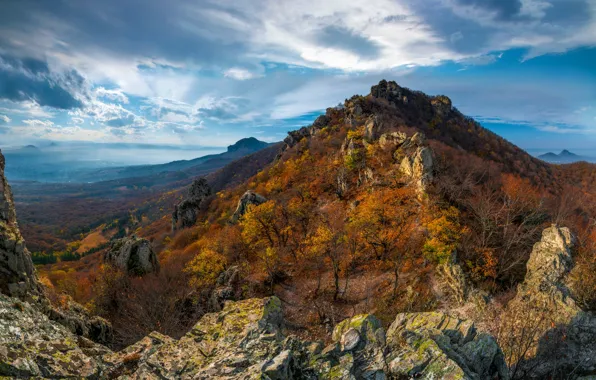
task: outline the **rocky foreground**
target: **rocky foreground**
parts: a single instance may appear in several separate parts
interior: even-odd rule
[[[275,297],[226,303],[223,311],[206,315],[179,341],[155,332],[118,353],[77,335],[60,324],[49,319],[32,305],[14,298],[0,295],[0,375],[17,377],[59,377],[158,379],[214,379],[374,379],[419,377],[426,378],[469,379],[508,378],[508,370],[501,351],[492,336],[477,332],[473,322],[453,318],[441,313],[400,313],[386,332],[373,315],[358,315],[337,325],[333,333],[333,343],[326,347],[320,342],[308,342],[284,336],[281,300]]]

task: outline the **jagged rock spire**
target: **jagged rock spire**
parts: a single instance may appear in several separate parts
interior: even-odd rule
[[[0,292],[10,296],[17,296],[22,298],[31,295],[39,295],[40,293],[38,281],[30,255],[25,246],[25,242],[19,230],[16,215],[12,193],[9,185],[4,174],[5,162],[4,157],[0,151]]]

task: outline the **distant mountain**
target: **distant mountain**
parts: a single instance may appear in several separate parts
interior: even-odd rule
[[[571,163],[581,161],[593,161],[591,158],[578,155],[569,151],[565,149],[558,154],[550,152],[537,156],[544,161],[552,163],[559,163],[557,164],[566,163]]]
[[[268,147],[269,144],[251,137],[240,140],[227,148],[226,152],[215,154],[207,154],[219,151],[212,147],[205,151],[197,147],[195,159],[185,160],[175,160],[179,156],[173,155],[171,162],[163,164],[152,164],[155,160],[155,150],[160,154],[176,154],[176,147],[141,144],[100,144],[84,146],[81,152],[81,146],[71,146],[55,143],[39,148],[33,145],[3,150],[7,160],[6,176],[11,180],[34,181],[57,183],[88,183],[151,176],[166,172],[178,172],[202,165],[201,172],[210,172],[224,166],[234,160]],[[132,154],[136,157],[133,162],[143,163],[145,155],[147,164],[125,164]],[[187,157],[195,151],[185,146],[184,151],[190,152],[181,157]],[[87,155],[83,149],[94,151],[92,155]]]
[[[171,162],[164,164],[117,167],[106,168],[84,173],[77,175],[78,182],[95,182],[129,178],[146,177],[165,172],[177,172],[192,169],[198,170],[202,173],[207,173],[220,168],[237,159],[265,148],[271,144],[250,137],[239,140],[235,144],[228,146],[227,151],[219,154],[208,155],[189,160],[180,160]]]

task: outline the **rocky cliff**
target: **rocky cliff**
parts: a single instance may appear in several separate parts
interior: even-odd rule
[[[20,309],[27,301],[38,315],[34,316],[39,320],[50,319],[73,334],[103,342],[111,341],[112,332],[111,325],[103,319],[89,315],[83,307],[73,302],[69,302],[61,308],[53,307],[47,299],[43,289],[38,280],[34,266],[18,227],[11,189],[4,175],[4,158],[0,151],[0,293],[8,297],[3,297],[4,303],[10,303],[15,307]],[[14,327],[0,326],[0,334],[13,333],[18,337],[25,339],[27,335],[20,335],[21,328],[20,323],[31,322],[31,318],[17,318],[8,311],[0,314],[0,320],[13,321]],[[32,323],[31,327],[34,328],[36,324]]]
[[[10,296],[26,297],[32,295],[37,296],[41,293],[32,261],[18,227],[11,189],[4,175],[5,163],[4,157],[0,151],[0,292]]]

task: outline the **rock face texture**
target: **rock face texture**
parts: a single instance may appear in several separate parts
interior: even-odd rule
[[[141,276],[148,273],[155,273],[159,272],[159,262],[150,242],[146,239],[132,235],[131,237],[127,237],[113,241],[109,250],[104,254],[104,261],[132,275]]]
[[[574,242],[574,238],[568,229],[553,225],[543,231],[542,239],[534,245],[527,267],[527,272],[523,283],[518,286],[516,297],[510,301],[508,308],[510,329],[519,333],[520,329],[536,331],[534,335],[535,345],[529,354],[537,354],[533,359],[521,362],[518,366],[518,373],[529,373],[526,377],[538,379],[571,373],[576,376],[594,374],[596,370],[596,317],[592,314],[583,312],[576,303],[570,291],[565,284],[566,276],[573,267],[573,261],[571,252]]]
[[[473,322],[450,317],[442,313],[432,312],[428,313],[413,313],[399,314],[387,332],[387,345],[389,349],[386,359],[388,367],[390,373],[400,378],[449,379],[509,379],[509,373],[502,353],[494,338],[490,335],[476,332]]]
[[[421,133],[416,133],[410,138],[405,140],[403,144],[398,149],[394,155],[394,157],[401,160],[399,168],[402,173],[407,176],[416,188],[419,194],[424,194],[428,185],[431,183],[434,177],[435,161],[431,148],[425,145],[425,136]]]
[[[226,303],[222,311],[204,315],[189,333],[178,340],[154,332],[136,343],[119,352],[112,352],[104,347],[74,335],[66,328],[49,320],[34,307],[25,302],[16,303],[14,298],[0,296],[0,359],[5,364],[0,366],[0,376],[20,376],[151,379],[370,379],[406,378],[449,379],[507,379],[507,371],[499,349],[492,336],[476,333],[473,323],[452,318],[442,313],[422,313],[400,314],[386,334],[378,319],[371,315],[359,315],[339,323],[333,331],[333,343],[324,349],[322,343],[302,341],[296,338],[284,336],[281,301],[275,297]]]
[[[18,227],[11,189],[4,175],[5,163],[4,157],[0,151],[0,293],[11,296],[26,297],[32,295],[40,295],[40,290],[33,264],[29,253],[25,246],[25,242],[21,235]]]
[[[268,200],[266,198],[256,193],[251,190],[247,190],[242,196],[239,201],[236,209],[231,218],[231,222],[234,223],[238,222],[243,215],[248,211],[248,207],[252,205],[259,205],[264,203]]]
[[[172,229],[173,231],[179,228],[185,228],[193,226],[196,223],[198,214],[200,210],[201,205],[206,198],[211,195],[211,189],[205,178],[199,178],[192,183],[189,189],[187,198],[175,206],[172,216]]]

